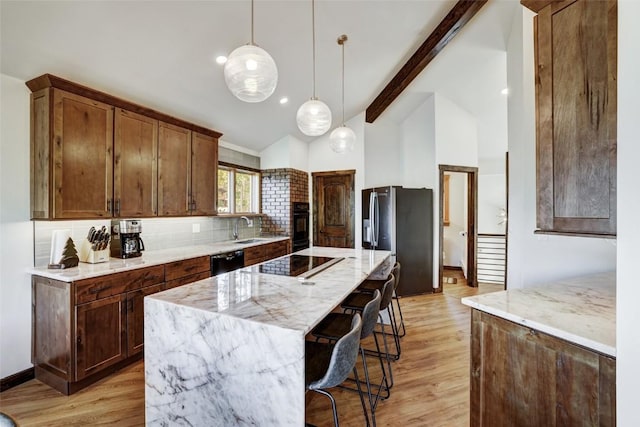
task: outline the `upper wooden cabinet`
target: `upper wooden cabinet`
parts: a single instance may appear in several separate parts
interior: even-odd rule
[[[33,218],[64,218],[109,217],[111,213],[113,126],[113,107],[109,105],[57,89],[44,89],[32,95],[32,141],[31,145],[32,161],[31,168],[32,186],[31,197]]]
[[[118,108],[115,113],[115,138],[113,163],[114,167],[114,216],[123,217],[147,217],[157,215],[157,157],[158,121],[142,115],[134,113]]]
[[[185,215],[216,215],[215,194],[217,171],[217,143],[220,133],[167,115],[51,75],[46,74],[25,83],[32,92],[31,103],[31,207],[33,219],[67,219],[82,218],[174,216]]]
[[[217,162],[218,152],[216,139],[190,130],[164,123],[160,123],[159,144],[159,180],[158,200],[160,216],[208,215],[216,215]]]
[[[537,226],[541,232],[554,232],[590,235],[616,235],[616,159],[617,65],[617,4],[615,0],[599,1],[578,0],[556,1],[523,0],[522,4],[539,13],[534,22],[535,33],[537,145]]]

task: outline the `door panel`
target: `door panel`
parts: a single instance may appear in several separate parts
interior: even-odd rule
[[[191,161],[191,131],[161,122],[159,126],[159,132],[158,151],[159,155],[158,166],[158,213],[162,216],[184,216],[189,215],[189,181]]]
[[[191,181],[191,191],[192,215],[216,215],[217,170],[218,154],[218,149],[217,140],[212,137],[200,134],[194,132],[192,138],[192,157],[191,164],[192,168]]]
[[[313,173],[314,215],[314,226],[313,241],[315,246],[340,247],[354,248],[354,177],[355,171],[337,171],[331,172]]]

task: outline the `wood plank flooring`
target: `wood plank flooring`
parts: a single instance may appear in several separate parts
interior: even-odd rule
[[[378,426],[469,426],[469,362],[470,309],[460,303],[460,297],[501,290],[503,286],[481,284],[479,288],[468,288],[462,279],[456,284],[445,284],[444,293],[403,298],[401,302],[408,334],[402,340],[402,357],[392,365],[395,382],[390,399],[380,402],[377,412]],[[144,426],[144,362],[139,362],[71,396],[63,396],[35,379],[0,394],[0,411],[9,414],[22,426],[90,426],[101,425],[124,426]],[[364,422],[358,394],[337,389],[334,393],[342,426],[363,426]],[[325,397],[308,392],[307,421],[318,426],[332,426],[330,405]],[[375,360],[371,359],[370,364],[375,366]]]

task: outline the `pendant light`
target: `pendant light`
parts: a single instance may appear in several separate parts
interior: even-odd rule
[[[251,39],[250,43],[239,47],[232,52],[229,57],[224,66],[224,71],[225,83],[234,96],[245,102],[254,103],[260,102],[265,100],[274,92],[277,85],[278,77],[278,73],[276,65],[272,57],[265,50],[254,44],[254,1],[251,0]]]
[[[315,1],[312,0],[312,44],[313,72],[312,76],[313,86],[312,98],[308,101],[301,105],[297,112],[296,118],[297,124],[302,133],[309,136],[319,136],[324,134],[331,126],[331,112],[328,106],[323,102],[317,99],[315,88]]]
[[[346,151],[353,151],[356,138],[354,131],[345,125],[344,114],[344,44],[348,39],[347,35],[342,34],[337,40],[337,42],[342,48],[342,125],[333,130],[330,136],[331,146],[332,150],[337,153],[342,153]]]

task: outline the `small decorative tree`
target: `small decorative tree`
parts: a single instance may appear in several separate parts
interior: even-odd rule
[[[62,268],[69,268],[77,266],[79,262],[79,258],[77,255],[77,251],[74,244],[72,239],[68,238],[63,251],[62,257],[59,263],[65,266]]]

